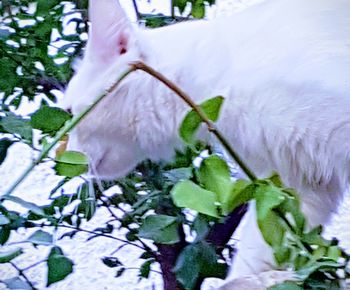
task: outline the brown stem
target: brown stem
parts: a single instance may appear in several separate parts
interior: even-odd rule
[[[185,240],[185,235],[181,226],[180,228],[179,226],[180,242],[172,245],[156,244],[158,249],[159,253],[157,257],[157,262],[159,262],[162,272],[163,281],[164,285],[164,290],[183,290],[182,286],[177,282],[176,276],[173,270],[177,259],[180,254],[187,244]]]
[[[241,158],[234,150],[226,139],[216,127],[213,122],[211,122],[201,108],[195,103],[192,100],[186,93],[171,81],[162,74],[142,62],[135,62],[131,64],[132,68],[143,71],[149,74],[164,84],[173,91],[194,110],[198,114],[201,119],[207,126],[209,131],[213,133],[218,139],[223,146],[248,177],[250,180],[255,181],[257,178],[247,165],[245,164]]]

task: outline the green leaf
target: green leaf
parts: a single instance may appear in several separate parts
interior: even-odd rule
[[[11,289],[31,290],[33,289],[29,284],[21,279],[22,278],[16,277],[12,277],[14,278],[6,279],[2,280],[2,281],[7,287],[7,289],[13,290]]]
[[[292,222],[290,217],[289,219],[290,223],[294,228],[297,234],[301,236],[304,231],[305,227],[305,218],[301,210],[299,197],[295,191],[290,189],[287,189],[283,191],[287,194],[285,201],[279,206],[279,208],[285,215],[293,217],[293,218]]]
[[[291,282],[287,281],[289,282],[284,282],[280,284],[278,284],[268,288],[268,290],[303,290],[303,288],[297,285],[296,282]]]
[[[173,271],[175,272],[177,280],[180,282],[185,289],[193,289],[199,276],[200,272],[200,265],[198,262],[198,249],[193,245],[187,245],[179,255],[176,261],[176,263]]]
[[[56,161],[55,170],[58,175],[69,177],[73,177],[78,176],[88,171],[88,158],[82,153],[74,151],[64,151],[64,152],[56,157]]]
[[[185,247],[178,257],[175,266],[174,271],[176,275],[177,280],[183,285],[185,289],[193,289],[196,282],[199,277],[213,277],[224,278],[226,274],[227,268],[224,264],[217,263],[217,258],[215,248],[211,245],[205,242],[198,242],[200,243],[191,244]]]
[[[30,236],[26,241],[36,245],[43,245],[47,246],[48,245],[52,245],[53,241],[53,238],[51,234],[41,230],[38,230]]]
[[[203,241],[193,245],[197,248],[197,263],[199,264],[200,270],[200,276],[203,277],[214,277],[223,279],[226,277],[227,271],[227,266],[226,264],[218,263],[217,261],[217,257],[215,247],[204,241]]]
[[[195,111],[191,110],[185,117],[180,127],[179,133],[181,138],[187,143],[193,143],[194,136],[200,125],[202,121],[198,114]],[[224,98],[220,96],[208,100],[201,104],[200,107],[203,111],[209,120],[216,122],[218,118],[221,106],[223,102]]]
[[[321,225],[314,228],[307,233],[304,234],[301,238],[302,241],[311,245],[314,245],[323,246],[327,247],[331,245],[331,242],[323,238],[322,235],[323,228]]]
[[[31,143],[32,141],[32,128],[30,125],[29,121],[22,118],[18,116],[14,115],[11,114],[4,117],[0,120],[0,124],[6,132],[13,134],[17,134]]]
[[[38,129],[45,133],[49,133],[52,134],[56,132],[63,126],[65,122],[71,118],[71,115],[65,111],[59,108],[46,106],[43,106],[31,116],[31,124],[33,128]]]
[[[327,252],[327,257],[331,259],[332,260],[337,262],[341,256],[341,251],[339,247],[337,246],[333,246],[329,247],[329,248]]]
[[[66,277],[73,272],[73,263],[69,258],[65,257],[63,251],[58,247],[53,247],[51,250],[47,260],[48,272],[47,282],[47,286],[48,286],[54,283],[62,280]]]
[[[196,238],[195,242],[197,242],[205,239],[210,230],[208,221],[207,220],[205,215],[199,214],[198,214],[193,223],[193,229],[196,233]]]
[[[231,213],[234,209],[243,204],[249,201],[254,198],[255,194],[256,186],[253,184],[245,180],[237,180],[233,185],[233,187],[229,195],[228,194],[222,202],[223,213]]]
[[[142,238],[154,240],[156,243],[167,244],[173,244],[179,242],[180,240],[178,233],[178,226],[179,226],[177,217],[170,216],[164,215],[150,215],[145,218],[139,229],[138,236]]]
[[[268,211],[266,215],[264,215],[264,219],[258,219],[258,225],[263,236],[265,240],[268,244],[274,248],[280,249],[282,246],[283,241],[285,233],[285,229],[281,223],[281,219],[280,218],[276,213],[272,211]]]
[[[177,168],[169,170],[164,173],[164,175],[170,182],[174,184],[180,181],[181,180],[190,179],[192,176],[192,168],[188,167],[183,167],[185,168]]]
[[[335,270],[344,266],[332,260],[328,260],[330,261],[316,262],[315,262],[308,266],[297,271],[296,273],[299,279],[304,280],[317,271],[324,269],[331,269]]]
[[[264,220],[271,210],[273,209],[282,203],[285,199],[285,195],[280,188],[276,187],[275,185],[271,183],[260,182],[257,184],[256,193],[255,191],[256,199],[256,204],[257,216],[258,220]]]
[[[85,218],[89,221],[94,215],[96,211],[96,200],[93,194],[90,194],[90,189],[88,183],[83,183],[85,184],[80,185],[78,189],[78,197],[81,201],[81,202],[78,207],[78,211],[79,213],[83,213]]]
[[[154,262],[154,259],[151,259],[146,261],[141,265],[140,269],[139,276],[145,278],[149,278],[149,275],[151,270],[151,266]]]
[[[45,216],[44,210],[40,207],[35,204],[24,200],[18,197],[14,196],[3,196],[4,199],[14,202],[31,211],[36,214],[41,216]]]
[[[118,267],[123,265],[117,257],[103,257],[102,260],[103,263],[110,268],[113,268]]]
[[[205,16],[205,5],[203,0],[195,0],[193,4],[192,2],[192,9],[191,13],[194,18],[201,19]]]
[[[125,271],[126,269],[124,267],[120,267],[122,268],[118,269],[117,274],[116,272],[115,278],[121,277]]]
[[[7,155],[8,148],[14,143],[13,141],[7,138],[2,138],[4,139],[0,139],[0,166],[3,163]]]
[[[36,15],[41,16],[39,15],[43,15],[43,16],[47,15],[54,6],[57,5],[57,1],[55,0],[38,0],[37,8],[36,11]]]
[[[290,248],[285,245],[281,245],[280,247],[276,246],[274,248],[274,256],[276,261],[278,265],[285,265],[285,263],[289,262],[291,258],[292,254],[292,252]]]
[[[181,15],[184,11],[187,5],[188,1],[186,0],[175,0],[173,1],[172,2],[172,3],[174,7],[178,7],[180,13]]]
[[[8,240],[10,236],[11,232],[10,228],[7,226],[3,226],[1,227],[0,228],[0,245],[4,245]]]
[[[223,214],[228,214],[227,200],[229,200],[233,186],[233,182],[231,181],[231,177],[229,168],[226,162],[222,159],[216,155],[212,155],[204,160],[203,161],[198,171],[198,178],[200,182],[204,188],[217,194],[218,200],[221,204],[223,210]]]
[[[14,248],[16,249],[8,250],[0,250],[0,263],[5,263],[9,262],[15,258],[23,253],[22,249],[20,248]]]
[[[206,190],[200,187],[191,181],[187,180],[184,180],[175,185],[171,192],[171,194],[174,204],[179,207],[183,207],[191,209],[196,211],[200,213],[215,217],[219,217],[216,202],[217,204],[217,197],[215,193]]]

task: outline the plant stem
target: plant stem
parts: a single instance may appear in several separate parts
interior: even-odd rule
[[[99,199],[107,209],[111,216],[117,220],[119,220],[119,219],[115,214],[110,207],[110,204],[103,200],[104,199],[99,198]],[[137,241],[143,246],[146,251],[150,253],[155,257],[156,257],[156,253],[154,253],[154,252],[147,244],[143,242],[140,238],[136,237]],[[128,226],[124,226],[129,230],[130,230],[130,227]],[[118,209],[120,209],[119,206]],[[125,214],[125,211],[124,212]]]
[[[175,11],[174,0],[169,1],[172,3],[170,3],[171,7],[171,16],[174,20],[175,18]]]
[[[23,277],[26,282],[31,288],[31,289],[36,290],[37,290],[37,289],[29,279],[24,273],[23,270],[18,267],[17,266],[17,265],[12,262],[9,262],[12,266],[14,268],[18,271],[19,275]]]
[[[45,260],[42,260],[35,263],[31,265],[27,266],[27,267],[22,269],[22,272],[26,271],[32,268],[37,266],[38,265],[42,263],[47,262],[46,258]]]
[[[234,160],[248,177],[252,181],[258,180],[257,178],[250,168],[246,165],[238,154],[234,150],[226,139],[216,127],[213,122],[211,122],[201,108],[195,103],[192,100],[185,92],[172,82],[163,75],[147,65],[142,62],[135,62],[130,65],[136,69],[141,70],[149,74],[164,84],[173,91],[194,110],[202,120],[207,126],[209,131],[213,133],[217,138]]]
[[[39,155],[22,174],[10,187],[0,198],[0,201],[3,201],[7,197],[12,194],[14,190],[18,187],[34,168],[37,165],[45,158],[46,158],[50,150],[69,132],[75,127],[76,127],[81,120],[103,99],[119,85],[123,79],[127,77],[130,73],[136,70],[137,68],[131,67],[119,76],[116,82],[108,89],[101,95],[89,106],[83,111],[65,124],[65,125],[56,135],[51,143],[43,149]]]
[[[99,236],[102,236],[108,238],[113,239],[126,244],[134,246],[143,250],[145,250],[144,247],[137,244],[132,243],[126,240],[121,239],[113,236],[98,232],[86,230],[84,229],[78,228],[71,226],[60,224],[58,224],[57,227],[59,227],[71,229],[78,231],[87,233],[92,234]]]
[[[126,267],[125,270],[140,270],[140,268],[134,267]],[[161,272],[156,270],[150,269],[150,271],[161,275],[163,274]]]
[[[141,17],[141,15],[138,8],[136,1],[137,0],[132,0],[133,5],[135,12],[137,20],[138,21],[140,21]]]

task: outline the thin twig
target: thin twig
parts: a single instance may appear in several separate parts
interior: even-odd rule
[[[97,236],[101,236],[119,241],[120,242],[126,243],[126,244],[134,246],[139,248],[143,250],[145,250],[142,246],[132,243],[129,241],[118,238],[111,235],[108,235],[103,233],[92,231],[87,230],[79,228],[78,228],[71,226],[60,224],[56,226],[59,227],[71,229],[76,230],[82,232],[93,234]]]
[[[193,102],[191,98],[181,89],[178,86],[168,79],[162,74],[142,62],[134,62],[130,66],[136,69],[141,70],[149,74],[160,81],[173,91],[184,101],[196,112],[203,122],[205,122],[207,126],[209,131],[213,133],[218,139],[223,146],[248,177],[250,180],[255,181],[257,178],[250,168],[246,165],[238,154],[234,150],[226,139],[216,127],[213,122],[211,122],[201,108],[197,104]]]
[[[133,5],[137,19],[138,22],[141,18],[141,15],[138,8],[136,1],[137,0],[132,0]]]
[[[140,268],[134,267],[125,267],[125,270],[140,270]],[[158,274],[162,275],[162,272],[156,270],[150,269],[150,271]]]
[[[10,261],[9,263],[11,264],[13,268],[14,268],[18,271],[19,275],[23,277],[26,282],[33,290],[37,290],[37,289],[25,274],[24,275],[23,269],[20,269],[17,265]]]
[[[46,259],[44,260],[42,260],[35,263],[22,269],[23,272],[28,270],[38,265],[47,261]]]
[[[120,220],[120,218],[118,218],[109,206],[111,205],[107,203],[107,202],[100,198],[99,199],[107,209],[111,215],[111,216],[117,220]],[[154,252],[148,245],[143,242],[140,238],[136,237],[137,241],[139,241],[142,245],[146,251],[150,252],[154,257],[156,257],[156,253],[154,253]],[[129,230],[130,230],[129,226],[126,225],[125,227]],[[125,214],[125,211],[124,212]]]
[[[170,3],[171,7],[171,16],[174,20],[175,18],[175,9],[174,0],[169,1],[172,3]]]

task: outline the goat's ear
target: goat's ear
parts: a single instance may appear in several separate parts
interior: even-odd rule
[[[94,57],[98,57],[107,61],[112,58],[127,52],[132,30],[131,24],[123,10],[118,0],[89,0],[89,16],[91,23],[87,49],[87,53]]]

